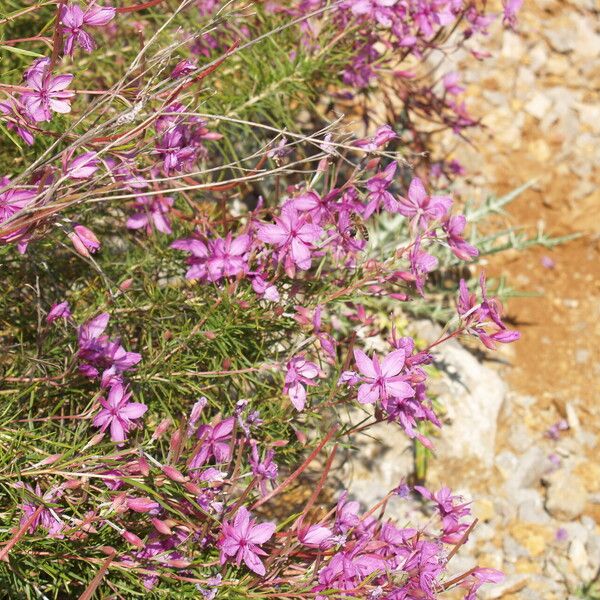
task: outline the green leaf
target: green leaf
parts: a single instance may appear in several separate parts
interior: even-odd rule
[[[0,49],[8,51],[15,54],[39,58],[45,56],[39,53],[28,50],[23,49],[12,46],[4,45],[0,45]]]

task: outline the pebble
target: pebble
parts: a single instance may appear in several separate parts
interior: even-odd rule
[[[582,577],[587,574],[589,558],[584,544],[579,540],[573,540],[569,548],[568,556],[574,568]]]
[[[554,517],[560,520],[567,521],[573,520],[580,516],[584,511],[587,500],[587,492],[583,483],[579,477],[562,469],[560,469],[546,478],[549,483],[546,494],[546,510]]]

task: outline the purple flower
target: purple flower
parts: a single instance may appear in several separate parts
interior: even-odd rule
[[[74,179],[87,179],[93,175],[97,171],[99,163],[96,152],[87,152],[73,159],[68,165],[66,169],[66,175]]]
[[[309,528],[300,530],[298,534],[298,538],[301,544],[305,546],[322,550],[326,549],[334,545],[333,532],[327,527],[320,525],[311,525]]]
[[[71,317],[71,313],[69,304],[67,301],[63,301],[63,302],[55,304],[52,306],[46,318],[46,322],[50,324],[60,318],[67,319]]]
[[[243,561],[249,569],[261,576],[265,575],[266,571],[264,566],[259,557],[268,555],[259,547],[272,537],[276,528],[275,524],[271,522],[263,523],[257,525],[255,520],[250,517],[250,512],[242,505],[238,511],[232,523],[224,521],[222,525],[221,535],[217,545],[221,551],[220,560],[222,565],[231,557],[235,557],[235,561],[238,566]]]
[[[503,23],[514,29],[517,24],[517,14],[523,4],[523,0],[504,0],[504,8]]]
[[[415,486],[414,489],[427,499],[434,502],[441,518],[443,534],[441,540],[447,543],[458,543],[468,527],[468,523],[461,523],[460,520],[470,514],[470,510],[467,503],[461,503],[462,499],[460,496],[453,496],[449,488],[443,486],[438,492],[433,493],[426,488],[421,486]]]
[[[504,579],[504,574],[497,570],[490,568],[484,568],[478,567],[472,571],[467,579],[461,582],[462,587],[469,586],[468,593],[464,596],[464,600],[477,600],[477,592],[482,585],[486,583],[501,583]]]
[[[275,285],[271,284],[267,281],[260,275],[255,275],[252,279],[252,285],[253,289],[257,294],[265,299],[273,302],[277,302],[281,299],[278,291]]]
[[[250,463],[252,471],[255,477],[257,477],[260,483],[261,493],[266,496],[267,490],[266,482],[269,480],[274,480],[278,474],[278,466],[274,459],[275,453],[273,449],[268,450],[263,460],[261,462],[258,450],[257,443],[255,440],[251,440],[251,454]]]
[[[93,418],[93,425],[100,428],[103,433],[110,425],[111,440],[120,443],[125,441],[129,431],[134,425],[133,420],[140,418],[147,411],[147,407],[144,403],[128,402],[132,394],[121,383],[116,383],[111,387],[107,398],[99,398],[102,408],[98,414]]]
[[[33,64],[26,74],[26,82],[31,91],[23,92],[21,99],[28,115],[36,122],[49,121],[51,117],[51,112],[67,113],[71,111],[70,101],[76,93],[65,90],[73,80],[73,75],[69,74],[54,76],[48,71],[49,63],[40,61]]]
[[[393,131],[389,125],[384,125],[377,130],[373,138],[357,140],[353,145],[361,148],[366,151],[374,151],[390,142],[391,140],[395,139],[399,136]]]
[[[135,206],[136,212],[126,221],[126,227],[130,229],[138,229],[145,228],[147,234],[150,235],[155,227],[161,233],[169,234],[172,232],[169,219],[167,215],[173,206],[174,198],[160,195],[153,197],[140,197],[136,199]]]
[[[61,22],[62,28],[65,34],[64,47],[65,54],[72,55],[74,50],[75,45],[77,45],[87,52],[91,52],[96,46],[92,37],[85,31],[84,27],[94,27],[103,26],[109,23],[114,17],[116,12],[113,7],[109,7],[91,6],[84,11],[76,4],[69,4],[62,7],[61,16]]]
[[[58,488],[52,488],[42,495],[39,483],[34,490],[28,485],[24,486],[33,495],[41,500],[40,502],[30,501],[23,503],[20,507],[24,513],[20,521],[22,527],[33,515],[40,506],[44,506],[29,526],[27,531],[31,534],[39,527],[44,528],[47,532],[48,536],[52,538],[64,538],[62,531],[65,525],[59,517],[61,510],[57,508],[50,508],[46,505],[51,504],[57,499],[61,492]]]
[[[485,274],[483,272],[480,277],[482,300],[478,303],[476,294],[470,294],[465,281],[461,279],[459,286],[459,296],[457,304],[457,311],[463,321],[466,332],[477,337],[490,349],[495,349],[495,343],[510,343],[520,339],[520,332],[508,329],[502,320],[503,307],[498,298],[488,298]]]
[[[445,90],[450,94],[457,95],[464,91],[465,88],[459,84],[460,79],[460,75],[456,72],[450,72],[445,75],[442,80],[443,85]]]
[[[188,59],[184,59],[179,62],[172,71],[170,75],[172,79],[177,79],[188,75],[194,72],[197,68],[196,63]]]
[[[393,181],[397,166],[397,162],[392,162],[385,170],[378,173],[366,182],[366,186],[369,191],[367,198],[368,203],[363,214],[363,218],[366,219],[382,205],[390,212],[398,212],[399,208],[399,203],[390,192],[386,191]]]
[[[447,241],[452,251],[459,259],[467,261],[472,259],[478,255],[478,249],[466,242],[462,235],[467,222],[463,214],[450,217],[443,222],[443,228],[447,235]]]
[[[14,215],[28,206],[32,202],[36,195],[36,191],[12,187],[0,193],[0,225]],[[14,231],[0,236],[0,240],[6,242],[12,242],[21,238],[27,231],[27,227],[21,227]],[[7,176],[0,178],[0,189],[10,186],[11,182]]]
[[[79,225],[75,225],[72,232],[68,235],[76,251],[83,256],[89,258],[91,253],[92,254],[99,250],[101,246],[100,242],[93,232],[85,226]]]
[[[0,102],[0,113],[4,114],[7,118],[6,127],[10,130],[16,131],[19,136],[29,145],[33,145],[34,141],[34,137],[29,128],[30,119],[25,108],[20,101],[10,96],[7,102]]]
[[[188,145],[184,137],[184,133],[181,127],[177,126],[167,131],[156,144],[156,152],[163,160],[163,167],[166,174],[170,174],[188,167],[197,153],[193,146]]]
[[[241,235],[234,239],[230,233],[224,238],[213,239],[209,245],[209,255],[206,263],[207,271],[207,277],[209,281],[217,281],[224,277],[235,277],[248,271],[247,254],[251,245],[251,239],[249,235],[245,234]]]
[[[313,380],[318,376],[319,370],[316,364],[306,360],[300,355],[293,358],[288,362],[285,380],[284,392],[289,396],[291,401],[295,408],[299,411],[303,410],[306,402],[306,390],[305,385],[313,386],[318,385]]]
[[[294,265],[303,271],[311,268],[311,252],[314,242],[320,238],[323,232],[321,227],[307,221],[305,215],[300,215],[294,207],[288,204],[283,207],[280,217],[275,217],[275,224],[259,224],[258,236],[263,242],[272,244],[278,248],[280,261],[284,259],[287,273],[293,275]]]
[[[413,178],[409,187],[408,194],[408,198],[399,197],[399,202],[398,211],[403,215],[412,219],[414,226],[418,229],[426,229],[430,221],[437,220],[441,220],[446,214],[452,203],[452,199],[447,196],[429,196],[426,191],[422,181],[418,178]]]
[[[361,379],[362,383],[359,388],[358,395],[358,401],[362,404],[371,404],[379,400],[386,400],[390,397],[405,398],[413,396],[415,392],[411,386],[399,374],[405,366],[405,352],[401,349],[390,352],[381,363],[375,353],[371,360],[361,349],[354,349],[354,356],[359,370],[362,375]]]
[[[203,425],[198,428],[197,436],[201,439],[201,445],[199,450],[194,456],[190,462],[189,469],[197,469],[203,465],[206,461],[213,457],[219,463],[228,461],[231,457],[231,436],[235,422],[234,417],[229,417],[212,426],[210,425]]]
[[[410,265],[410,269],[415,286],[418,292],[422,295],[424,294],[424,286],[427,274],[435,270],[438,265],[438,259],[424,251],[420,247],[420,240],[417,240],[414,244],[409,254]]]
[[[226,238],[218,238],[211,240],[206,244],[194,238],[178,240],[171,244],[172,248],[190,252],[192,256],[188,260],[191,265],[186,274],[186,278],[204,280],[215,282],[225,277],[235,277],[248,272],[248,254],[252,241],[248,234],[243,234],[234,239],[230,232]]]

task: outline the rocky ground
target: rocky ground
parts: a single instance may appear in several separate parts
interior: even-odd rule
[[[539,226],[555,236],[580,232],[581,237],[556,248],[506,253],[485,265],[490,275],[505,276],[513,286],[536,295],[510,299],[509,312],[524,337],[494,360],[480,361],[455,341],[441,349],[437,364],[444,374],[435,384],[435,391],[448,409],[448,425],[437,445],[440,454],[430,465],[427,482],[433,488],[445,483],[472,500],[480,523],[453,562],[457,572],[476,562],[503,570],[508,575],[505,583],[483,593],[482,598],[561,600],[569,598],[600,598],[600,592],[584,594],[584,587],[600,575],[600,294],[600,7],[595,1],[533,0],[524,2],[518,32],[493,28],[486,47],[493,55],[480,65],[466,53],[456,59],[465,75],[467,101],[473,113],[483,115],[486,128],[473,137],[473,147],[450,140],[448,146],[469,172],[461,191],[466,198],[491,193],[501,195],[534,178],[537,182],[510,206],[509,222],[534,232]],[[371,454],[359,464],[347,460],[345,467],[353,474],[353,492],[368,504],[412,470],[411,449],[401,435],[391,439],[387,428],[374,433],[378,441],[360,449]],[[435,326],[428,322],[415,325],[420,338],[435,339]]]

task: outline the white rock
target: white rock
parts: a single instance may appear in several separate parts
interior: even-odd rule
[[[562,469],[561,469],[546,478],[549,484],[546,494],[546,510],[555,518],[566,521],[571,521],[579,517],[585,508],[587,501],[587,491],[583,483],[579,477]]]
[[[338,453],[340,461],[340,477],[352,496],[360,502],[365,507],[370,507],[380,500],[387,492],[396,487],[411,474],[413,466],[412,443],[400,427],[393,423],[382,423],[372,427],[368,430],[369,436],[359,436],[356,441],[359,447],[357,451],[350,449]]]
[[[440,455],[451,457],[457,461],[468,460],[484,468],[490,468],[494,462],[496,430],[498,415],[506,394],[506,386],[498,374],[481,363],[457,342],[453,340],[438,347],[434,353],[436,365],[444,374],[436,389],[439,394],[438,399],[444,407],[450,422],[442,428],[440,441],[436,444]],[[421,321],[415,324],[418,335],[423,338],[437,339],[441,331],[440,327]]]
[[[574,568],[582,577],[587,574],[589,559],[585,546],[580,540],[574,540],[569,547],[569,558]]]
[[[541,119],[545,116],[552,105],[552,101],[545,95],[539,92],[538,92],[526,103],[524,107],[525,111],[537,119]]]

